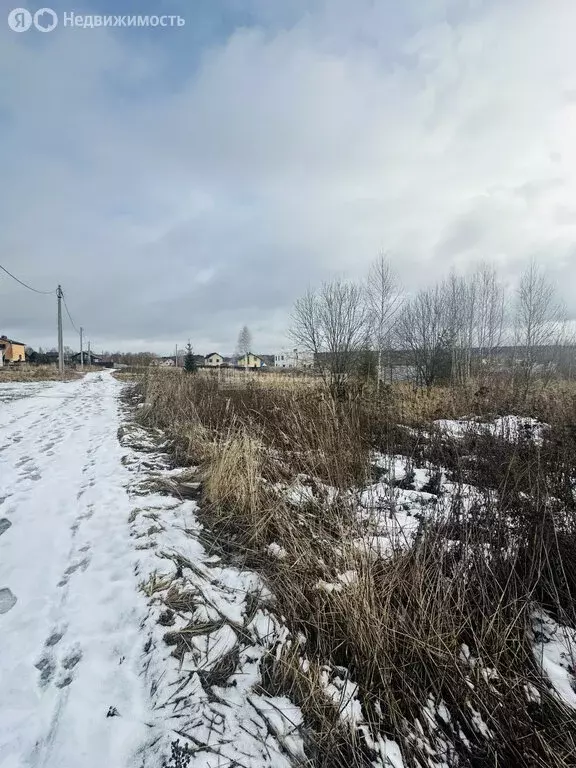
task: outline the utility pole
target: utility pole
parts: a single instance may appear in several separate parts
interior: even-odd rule
[[[91,366],[91,358],[90,345],[90,341],[88,341],[88,366]]]
[[[62,290],[59,284],[57,289],[58,321],[58,350],[59,372],[61,377],[64,377],[64,363],[63,340],[62,315]]]
[[[84,363],[83,342],[83,327],[80,327],[80,361],[81,369],[83,372],[84,368]]]
[[[178,346],[176,343],[175,350],[175,367],[178,367]]]

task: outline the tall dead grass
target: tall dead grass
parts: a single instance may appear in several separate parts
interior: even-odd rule
[[[61,379],[57,366],[49,365],[41,365],[35,366],[31,365],[13,366],[6,365],[0,368],[0,384],[4,382],[23,382],[46,381],[53,381]],[[72,369],[65,369],[65,378],[71,380],[78,378],[81,374]]]
[[[151,373],[142,385],[144,421],[168,432],[180,461],[202,463],[204,479],[203,517],[215,547],[226,549],[266,575],[281,615],[302,644],[293,643],[263,662],[264,683],[271,692],[288,693],[300,704],[315,735],[308,751],[316,766],[374,766],[378,739],[393,738],[401,747],[406,766],[531,767],[576,765],[576,714],[556,699],[533,656],[532,616],[538,603],[567,625],[576,626],[576,528],[573,469],[576,464],[576,444],[568,424],[574,417],[572,391],[568,387],[561,403],[550,400],[541,406],[553,425],[542,446],[473,433],[458,441],[428,428],[430,419],[464,414],[478,394],[435,391],[407,402],[404,388],[385,392],[382,398],[335,402],[320,392],[266,388],[249,380],[233,385],[195,376],[167,377]],[[363,488],[371,478],[370,453],[373,448],[408,455],[416,464],[440,466],[461,490],[466,482],[477,487],[478,503],[470,515],[463,514],[461,500],[456,492],[447,515],[423,517],[415,540],[394,555],[376,556],[362,543],[365,530],[357,515],[350,490]],[[345,706],[335,706],[327,691],[335,675],[355,682],[363,721],[347,722]],[[309,490],[306,503],[293,501],[285,489],[295,483]],[[422,428],[406,432],[397,428],[401,419]],[[282,557],[268,555],[270,543],[281,546]],[[339,575],[353,573],[355,577],[339,584]]]

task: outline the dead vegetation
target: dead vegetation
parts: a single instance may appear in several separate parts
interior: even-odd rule
[[[260,379],[170,376],[151,371],[139,385],[144,423],[165,431],[180,464],[200,464],[203,482],[202,520],[211,545],[264,574],[276,599],[276,609],[300,643],[289,643],[262,661],[263,682],[270,693],[287,694],[300,706],[315,737],[307,747],[312,764],[328,768],[396,764],[375,761],[392,739],[400,746],[405,766],[531,767],[576,765],[576,713],[556,696],[534,657],[534,616],[538,605],[567,627],[576,627],[576,509],[574,494],[576,392],[571,385],[558,384],[515,402],[512,388],[497,384],[489,398],[472,389],[432,388],[425,394],[401,385],[373,395],[335,401],[318,388],[266,387]],[[357,495],[374,480],[371,456],[373,451],[406,456],[407,465],[431,469],[429,492],[441,500],[443,476],[453,487],[443,515],[422,515],[415,536],[392,553],[375,555],[366,544],[366,524],[357,514]],[[532,439],[472,430],[457,438],[431,425],[432,419],[477,415],[486,418],[515,411],[544,418],[550,426],[539,445]],[[174,634],[175,649],[181,648],[193,626]],[[466,487],[475,487],[474,501],[467,510],[463,499]],[[295,485],[306,491],[304,501],[290,492]],[[175,595],[170,610],[177,613],[180,596]],[[394,514],[392,499],[386,513]]]
[[[56,365],[23,365],[19,366],[15,365],[11,366],[6,365],[0,368],[0,383],[16,382],[55,381],[62,380]],[[64,379],[69,380],[75,380],[83,374],[73,369],[65,369]]]

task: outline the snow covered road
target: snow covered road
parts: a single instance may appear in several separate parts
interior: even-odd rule
[[[139,671],[142,654],[140,626],[146,615],[146,601],[138,591],[134,567],[134,549],[127,524],[130,507],[120,445],[117,440],[119,383],[108,373],[92,373],[77,382],[24,385],[0,385],[0,768],[122,768],[137,764],[136,752],[149,736],[150,706]]]

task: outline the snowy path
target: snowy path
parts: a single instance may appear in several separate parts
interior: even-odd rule
[[[94,373],[75,383],[37,385],[20,400],[13,396],[18,386],[0,385],[0,768],[122,768],[138,764],[135,751],[149,737],[150,705],[139,674],[142,654],[140,626],[146,615],[146,602],[137,589],[133,543],[127,525],[130,503],[126,489],[126,471],[121,463],[122,451],[117,441],[119,384],[107,373]]]

